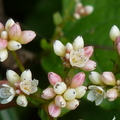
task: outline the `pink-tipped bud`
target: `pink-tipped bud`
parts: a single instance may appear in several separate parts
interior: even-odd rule
[[[64,96],[58,95],[56,96],[54,102],[55,100],[55,105],[59,106],[57,107],[62,107],[62,108],[66,106],[66,102],[64,98],[62,97]]]
[[[8,19],[5,25],[5,30],[8,31],[9,31],[10,27],[15,23],[13,19],[9,18],[11,19]]]
[[[67,109],[72,110],[76,109],[79,105],[79,101],[76,99],[74,99],[70,101],[67,101],[66,106]]]
[[[106,97],[107,97],[109,101],[113,101],[117,98],[119,94],[117,89],[113,88],[112,88],[108,90],[107,89]]]
[[[54,85],[58,82],[62,82],[62,81],[61,77],[57,74],[53,72],[49,72],[48,75],[48,79],[51,85]]]
[[[88,46],[83,48],[85,53],[84,52],[85,56],[87,56],[89,59],[92,55],[94,50],[94,47],[92,46]]]
[[[71,100],[75,99],[76,95],[76,93],[75,89],[70,88],[68,89],[67,89],[63,95],[65,100]]]
[[[71,88],[75,88],[81,86],[83,83],[85,79],[85,73],[83,72],[81,72],[77,74],[72,78],[71,83]]]
[[[77,36],[73,42],[73,46],[74,50],[82,49],[84,46],[84,41],[82,37],[83,36],[78,36],[78,38]]]
[[[48,106],[48,111],[50,115],[51,116],[55,118],[59,116],[61,112],[61,108],[57,106],[56,106],[54,102],[51,102]]]
[[[53,47],[55,54],[59,56],[64,57],[65,53],[65,46],[58,40],[56,40],[53,45]]]
[[[57,94],[63,94],[67,88],[66,84],[63,82],[58,82],[53,86],[54,88],[54,92]]]
[[[18,40],[20,38],[21,34],[21,29],[19,24],[17,23],[16,23],[12,26],[11,26],[8,32],[9,38],[12,40]]]
[[[110,30],[110,31],[109,35],[111,40],[114,41],[115,41],[116,37],[120,35],[120,31],[118,27],[115,25],[114,24]]]
[[[67,43],[66,46],[66,52],[69,53],[73,50],[73,45],[71,43]]]
[[[4,26],[0,21],[0,32],[4,31]]]
[[[92,71],[91,73],[90,71],[89,77],[90,81],[94,84],[98,85],[102,84],[101,76],[98,72],[94,71]]]
[[[81,67],[81,69],[87,71],[91,71],[95,69],[96,67],[96,62],[92,61],[93,60],[89,60],[85,63],[84,67]]]
[[[116,84],[116,80],[114,74],[111,72],[103,72],[102,75],[102,80],[104,84],[109,85],[115,85]]]
[[[56,93],[54,92],[53,88],[49,87],[45,89],[42,93],[41,97],[48,100],[49,99],[53,99],[51,98],[55,97]]]
[[[26,44],[30,42],[35,38],[36,34],[34,31],[26,30],[27,31],[22,31],[21,37],[18,39],[18,43],[19,42],[22,44]]]
[[[1,38],[3,39],[7,39],[8,38],[8,34],[7,31],[2,31],[0,34]]]
[[[117,45],[117,49],[119,56],[120,54],[120,41]]]
[[[87,88],[86,86],[80,86],[76,88],[75,87],[76,94],[76,98],[81,98],[85,95]]]
[[[2,39],[0,39],[0,50],[1,50],[7,47],[8,43],[6,40]]]

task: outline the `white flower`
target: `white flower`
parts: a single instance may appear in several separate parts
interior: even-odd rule
[[[39,80],[34,79],[32,80],[31,76],[32,78],[31,71],[29,70],[25,70],[21,75],[20,89],[26,94],[29,95],[36,92],[37,91],[38,81]]]
[[[2,87],[0,89],[0,103],[2,104],[6,104],[10,102],[11,102],[15,95],[15,91],[14,91],[13,87],[11,87],[6,84],[2,84]]]
[[[92,85],[88,87],[91,91],[88,93],[87,98],[89,100],[93,102],[94,100],[96,105],[100,105],[102,102],[105,96],[105,92],[102,87],[94,85]]]
[[[70,53],[70,64],[74,67],[82,67],[86,64],[85,63],[90,59],[84,55],[84,50],[83,49],[79,49],[75,51],[73,49]]]

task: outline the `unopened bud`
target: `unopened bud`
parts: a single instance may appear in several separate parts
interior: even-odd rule
[[[76,95],[76,93],[75,89],[69,88],[71,89],[67,89],[63,95],[65,100],[71,100],[75,99]]]
[[[61,77],[57,74],[53,72],[49,72],[48,75],[48,79],[51,85],[54,85],[58,82],[62,82],[62,81]]]
[[[57,94],[63,94],[65,91],[67,87],[65,83],[63,82],[59,82],[55,84],[54,87],[54,92]]]
[[[85,13],[85,15],[88,15],[92,13],[94,9],[93,6],[89,5],[88,5],[84,7]]]
[[[16,101],[19,106],[26,107],[28,103],[28,102],[25,96],[24,95],[20,95],[18,96]]]
[[[7,70],[6,74],[7,80],[8,80],[10,84],[14,85],[15,83],[20,81],[20,78],[18,74],[12,70]]]
[[[78,38],[77,36],[73,42],[73,46],[74,50],[76,50],[80,49],[84,47],[84,41],[82,37],[83,36],[78,36]]]
[[[120,33],[119,28],[115,25],[111,27],[113,28],[110,29],[110,33],[109,34],[112,41],[115,41],[116,37],[120,35]]]
[[[56,103],[52,102],[48,105],[48,111],[51,116],[55,118],[59,116],[61,112],[61,108],[54,104]]]
[[[4,26],[0,21],[0,32],[4,31]]]
[[[81,72],[77,74],[72,78],[71,83],[71,88],[75,88],[82,85],[84,83],[85,77],[85,73],[83,72]]]
[[[2,39],[0,39],[0,50],[1,50],[7,47],[8,43],[6,40]]]
[[[79,101],[76,99],[72,99],[74,100],[67,101],[66,106],[67,109],[72,110],[76,109],[79,105]]]
[[[119,56],[120,54],[120,41],[117,45],[117,49]]]
[[[55,54],[59,56],[64,57],[65,53],[65,46],[58,40],[56,40],[53,45],[53,47]]]
[[[84,52],[85,56],[87,56],[89,59],[92,55],[94,50],[94,47],[92,46],[88,46],[83,48],[85,53]]]
[[[108,90],[107,89],[106,97],[107,97],[109,101],[114,101],[118,96],[118,90],[113,88]]]
[[[66,52],[69,53],[73,50],[73,45],[71,43],[67,43],[66,46]]]
[[[76,98],[81,98],[85,95],[87,88],[86,86],[80,86],[76,88],[75,87],[76,94]]]
[[[53,89],[54,88],[49,87],[45,89],[42,93],[41,97],[48,100],[48,99],[52,99],[56,94]]]
[[[8,33],[6,31],[2,31],[0,35],[2,39],[7,39],[8,37]]]
[[[91,72],[90,73],[89,78],[92,83],[98,85],[102,84],[101,76],[98,72],[94,71],[93,71]]]
[[[4,49],[0,50],[0,62],[2,62],[6,60],[8,56],[8,52],[7,49]]]
[[[60,95],[57,95],[55,98],[55,105],[57,105],[59,107],[65,107],[66,106],[66,102],[64,98]]]
[[[111,72],[103,72],[102,77],[102,82],[103,80],[104,84],[109,85],[115,85],[116,83],[115,77],[113,73]]]
[[[8,19],[5,25],[5,30],[8,31],[9,31],[10,27],[16,22],[12,21],[14,20],[10,18],[11,19]]]

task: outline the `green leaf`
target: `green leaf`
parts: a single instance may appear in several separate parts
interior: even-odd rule
[[[58,25],[62,23],[62,17],[59,12],[57,12],[53,14],[53,20],[55,25]]]
[[[43,120],[50,120],[48,116],[44,110],[42,109],[43,110],[39,109],[38,112],[39,117]]]

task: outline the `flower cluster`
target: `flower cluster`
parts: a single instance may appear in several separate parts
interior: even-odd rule
[[[96,67],[96,62],[93,61],[89,59],[92,55],[93,51],[93,46],[90,46],[84,47],[84,42],[82,37],[80,36],[78,36],[73,42],[73,44],[69,43],[65,44],[67,45],[65,46],[58,40],[55,41],[53,45],[54,50],[55,54],[61,57],[63,61],[63,65],[67,67],[76,67],[86,71],[90,71],[95,69]]]
[[[80,19],[82,16],[86,16],[90,15],[93,11],[93,6],[89,5],[83,6],[81,2],[76,2],[76,3],[75,9],[74,16],[76,19]]]
[[[95,85],[90,85],[88,88],[90,91],[87,96],[87,99],[91,101],[95,101],[96,106],[97,105],[102,104],[100,103],[104,100],[103,99],[107,98],[109,101],[113,101],[120,95],[119,91],[120,93],[120,80],[116,80],[114,74],[111,72],[104,72],[101,74],[97,73],[99,72],[93,71],[92,71],[89,76],[90,81]]]
[[[2,86],[0,88],[0,102],[1,104],[5,104],[11,102],[15,96],[18,96],[16,101],[19,106],[26,107],[28,103],[26,97],[28,95],[35,93],[37,91],[38,81],[39,80],[33,79],[32,81],[32,74],[30,70],[26,70],[22,72],[21,76],[20,76],[15,72],[11,70],[7,70],[6,75],[8,82],[7,84],[2,84]]]
[[[20,26],[19,23],[15,23],[12,19],[8,19],[5,25],[5,27],[1,22],[0,25],[0,61],[2,62],[7,59],[8,55],[8,53],[7,49],[11,51],[14,51],[20,49],[22,47],[21,44],[26,44],[33,40],[34,39],[36,35],[34,31],[28,30],[22,31]]]
[[[41,98],[48,99],[46,100],[52,99],[52,103],[51,101],[48,106],[48,110],[49,114],[53,117],[57,117],[59,116],[61,112],[61,108],[67,108],[68,110],[72,110],[77,109],[75,108],[79,105],[79,101],[76,99],[83,97],[86,92],[87,88],[86,86],[82,86],[83,83],[85,78],[85,74],[82,72],[79,73],[74,76],[70,82],[71,83],[67,83],[67,84],[63,81],[61,77],[55,73],[51,72],[48,73],[48,77],[50,84],[53,86],[47,88],[43,91],[41,96],[43,97]]]

